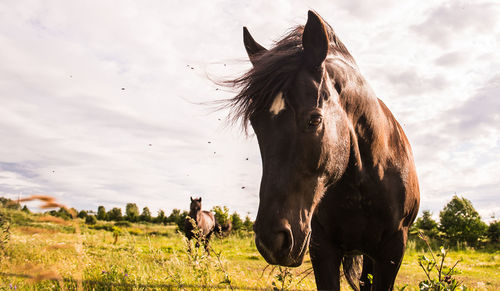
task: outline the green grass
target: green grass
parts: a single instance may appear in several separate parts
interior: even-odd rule
[[[140,284],[169,284],[173,286],[186,285],[224,286],[228,289],[240,287],[266,288],[281,287],[284,281],[286,289],[315,289],[313,273],[306,276],[311,265],[308,255],[301,267],[293,269],[288,273],[283,269],[269,267],[257,251],[252,236],[248,234],[233,235],[222,239],[213,239],[211,243],[214,252],[208,257],[203,250],[194,250],[188,254],[185,238],[175,231],[175,226],[161,226],[149,224],[133,224],[129,227],[120,227],[118,238],[115,245],[114,232],[101,229],[92,229],[84,225],[82,220],[78,220],[79,230],[73,225],[63,225],[52,222],[40,222],[38,215],[28,219],[24,216],[22,225],[12,225],[10,237],[0,261],[0,273],[27,274],[44,278],[60,278],[62,281],[37,280],[8,276],[0,276],[0,288],[35,289],[41,290],[56,289],[75,289],[76,283],[70,282],[71,278],[81,278],[95,283],[82,285],[87,290],[109,290],[109,284],[133,284],[137,290]],[[456,277],[470,288],[481,290],[500,290],[500,251],[485,252],[468,250],[466,251],[450,251],[447,264],[452,265],[455,260],[462,259],[457,267],[464,272]],[[407,290],[417,290],[418,282],[426,277],[418,265],[418,258],[423,252],[409,249],[406,255],[396,282],[396,286],[410,285]],[[348,289],[344,281],[342,289]]]

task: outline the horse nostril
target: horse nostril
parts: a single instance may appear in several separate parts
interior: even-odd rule
[[[273,264],[279,264],[285,262],[288,258],[293,247],[293,241],[292,232],[290,228],[284,227],[277,231],[271,231],[268,229],[260,229],[259,227],[260,232],[256,232],[255,240],[257,248],[264,257],[268,263]]]
[[[278,253],[282,255],[286,255],[290,252],[292,241],[291,233],[288,231],[281,231],[276,234],[274,242],[274,250]]]

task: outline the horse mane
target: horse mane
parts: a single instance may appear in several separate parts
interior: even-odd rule
[[[252,69],[235,79],[225,81],[223,84],[228,87],[239,89],[239,93],[235,97],[224,100],[223,108],[229,108],[231,111],[229,115],[229,119],[232,123],[236,123],[240,120],[245,132],[247,132],[248,124],[251,116],[255,113],[263,110],[269,108],[275,96],[280,92],[286,92],[290,86],[294,79],[296,74],[304,63],[302,41],[302,35],[305,27],[301,25],[294,28],[280,40],[276,42],[272,48],[256,57]],[[356,67],[355,61],[342,42],[339,40],[331,26],[325,23],[330,41],[330,45],[328,55],[335,55],[345,60],[349,63]]]

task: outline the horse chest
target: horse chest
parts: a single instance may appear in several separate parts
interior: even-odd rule
[[[325,199],[323,206],[328,208],[328,211],[324,211],[320,218],[323,222],[322,225],[328,225],[332,239],[343,249],[347,251],[364,251],[369,249],[380,242],[389,225],[388,221],[391,220],[390,210],[390,206],[381,199],[380,195],[377,191],[369,192],[362,192],[358,189],[352,188],[346,192],[338,193]]]

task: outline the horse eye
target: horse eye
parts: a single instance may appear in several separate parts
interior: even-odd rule
[[[313,115],[309,121],[309,127],[315,127],[319,125],[322,121],[322,116],[318,115]]]

